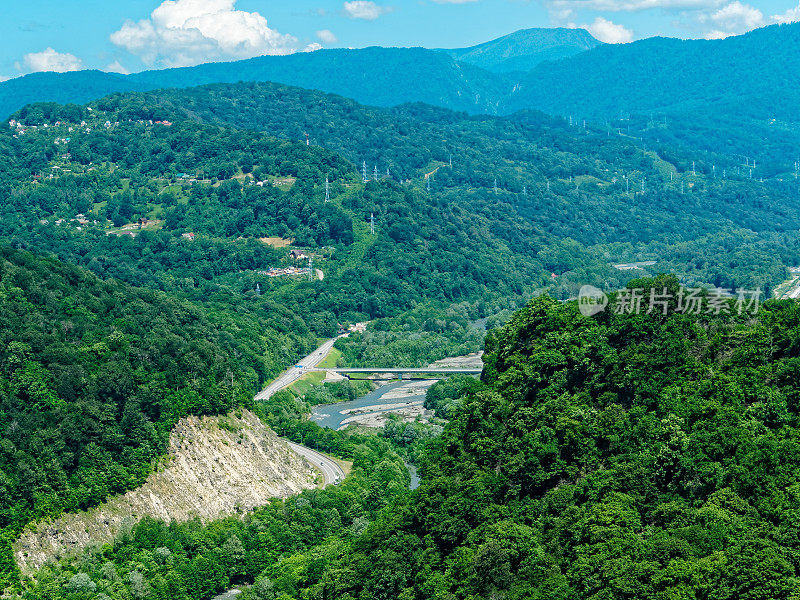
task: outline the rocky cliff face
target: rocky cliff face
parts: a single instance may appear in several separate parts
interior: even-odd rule
[[[82,550],[90,545],[111,542],[124,526],[128,526],[147,516],[166,521],[183,521],[198,517],[205,521],[243,513],[268,503],[271,498],[284,498],[316,485],[318,472],[312,465],[296,454],[251,412],[242,411],[226,417],[189,417],[181,420],[172,431],[168,453],[144,485],[86,512],[65,514],[54,520],[34,524],[25,531],[14,547],[16,559],[24,573],[40,568],[47,560]]]

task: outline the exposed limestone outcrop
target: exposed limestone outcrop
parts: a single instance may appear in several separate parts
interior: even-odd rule
[[[250,411],[240,411],[239,416],[215,417],[190,417],[180,420],[171,433],[168,451],[157,469],[142,486],[86,512],[64,514],[59,518],[31,525],[14,544],[15,559],[24,573],[39,568],[49,559],[61,557],[66,553],[79,551],[90,545],[110,542],[123,528],[146,516],[166,521],[184,521],[198,517],[204,521],[240,514],[266,504],[272,498],[284,498],[316,485],[318,471],[309,463],[295,453]]]

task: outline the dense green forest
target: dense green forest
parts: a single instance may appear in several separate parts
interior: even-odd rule
[[[795,301],[767,301],[755,312],[738,310],[734,300],[698,313],[680,311],[678,281],[670,277],[632,281],[628,288],[654,288],[668,295],[666,310],[636,313],[605,311],[591,318],[581,315],[575,302],[562,303],[542,295],[488,336],[483,379],[458,379],[431,387],[429,405],[450,418],[441,435],[428,442],[422,458],[422,486],[410,494],[395,486],[375,505],[354,496],[344,505],[338,500],[378,472],[395,482],[388,451],[345,433],[330,432],[345,452],[359,452],[368,466],[349,486],[270,506],[244,522],[226,521],[205,528],[144,523],[112,545],[48,569],[26,588],[23,598],[94,597],[208,598],[229,583],[256,583],[246,592],[250,598],[420,598],[753,599],[794,599],[800,562],[796,520],[798,477],[798,407],[796,387],[800,309]]]
[[[347,360],[375,365],[401,353],[405,362],[424,364],[456,351],[479,349],[481,332],[463,324],[520,306],[528,296],[546,290],[560,299],[572,297],[585,282],[612,290],[630,277],[612,264],[654,260],[653,272],[675,272],[685,283],[727,288],[762,287],[767,293],[786,278],[786,266],[800,262],[796,230],[800,228],[796,180],[752,179],[726,155],[692,153],[666,144],[647,150],[637,140],[528,111],[510,118],[476,117],[418,104],[389,109],[367,108],[345,98],[274,84],[251,83],[110,96],[88,106],[33,104],[15,114],[12,127],[0,129],[0,145],[9,159],[0,169],[8,185],[0,190],[7,208],[0,218],[0,235],[13,246],[51,253],[105,276],[158,289],[197,301],[237,297],[246,305],[263,293],[302,317],[318,336],[334,335],[338,323],[388,318],[381,335],[353,336]],[[267,277],[268,268],[297,265],[284,251],[258,241],[270,236],[288,239],[312,255],[325,280]],[[416,323],[429,322],[423,339],[417,336]],[[367,164],[368,183],[363,182],[358,164]],[[329,181],[331,201],[325,203],[325,178]],[[369,216],[375,216],[376,234],[370,233]],[[421,320],[414,310],[431,313]]]
[[[23,107],[0,130],[0,332],[0,577],[21,598],[206,600],[236,584],[253,600],[349,599],[795,599],[800,562],[796,520],[800,308],[792,301],[767,301],[755,315],[729,311],[652,313],[581,315],[573,298],[584,283],[613,291],[633,276],[675,273],[627,283],[677,293],[678,285],[773,290],[800,261],[800,183],[784,163],[796,134],[786,113],[772,124],[753,112],[751,127],[729,110],[730,128],[713,130],[713,115],[692,121],[686,112],[694,103],[664,87],[664,114],[584,123],[581,116],[552,117],[528,108],[507,117],[477,116],[419,103],[377,109],[334,95],[271,83],[215,84],[192,89],[113,94],[85,105],[38,103]],[[141,484],[163,453],[171,428],[183,415],[224,413],[241,404],[251,408],[280,435],[355,463],[343,484],[267,505],[242,520],[167,525],[147,520],[127,530],[112,544],[65,559],[18,583],[9,544],[31,520],[90,507]],[[392,419],[378,434],[322,429],[307,418],[311,405],[356,397],[371,386],[362,382],[320,386],[300,395],[282,392],[257,403],[252,394],[287,366],[350,323],[372,321],[366,331],[336,342],[343,364],[413,366],[486,348],[484,375],[447,379],[431,387],[424,405],[436,415],[427,423]],[[427,91],[431,103],[460,106],[451,98],[495,85],[494,75],[462,68],[439,52],[395,52],[441,73]],[[761,136],[778,159],[763,162],[747,149]],[[355,58],[342,50],[312,58],[344,68]],[[567,60],[587,64],[618,50],[600,47]],[[418,464],[423,484],[411,492],[404,460]],[[753,42],[744,38],[721,47],[719,62]],[[393,91],[375,85],[371,102],[390,105]],[[751,33],[793,39],[795,27]],[[208,82],[227,68],[211,64]],[[672,42],[654,41],[651,57]],[[357,56],[385,57],[381,48]]]
[[[135,288],[115,280],[104,281],[80,268],[5,247],[0,249],[0,316],[2,336],[0,359],[0,526],[2,538],[2,574],[4,584],[12,574],[8,544],[23,525],[34,519],[93,506],[108,497],[140,485],[166,447],[170,430],[179,418],[191,414],[218,414],[240,405],[250,405],[258,386],[285,368],[295,357],[314,348],[317,341],[301,318],[272,301],[260,298],[258,310],[239,311],[233,303],[201,305],[145,288]]]
[[[180,204],[169,212],[169,226],[207,230],[215,235],[258,234],[298,236],[300,243],[348,243],[347,216],[354,220],[354,232],[374,212],[391,246],[400,243],[408,248],[451,239],[460,254],[469,253],[473,265],[482,245],[495,245],[489,252],[504,253],[497,244],[506,246],[514,257],[527,256],[538,263],[540,274],[555,273],[559,279],[538,278],[529,290],[549,285],[559,297],[570,297],[587,279],[611,288],[624,280],[609,265],[640,260],[658,260],[657,270],[675,272],[686,282],[734,288],[738,285],[773,287],[785,278],[784,266],[798,261],[794,232],[800,227],[795,198],[798,189],[796,179],[752,178],[736,156],[693,152],[665,143],[647,149],[634,137],[609,135],[605,129],[578,126],[531,111],[510,118],[474,117],[418,104],[389,109],[368,108],[341,97],[273,84],[211,85],[194,89],[110,96],[91,105],[115,122],[171,119],[185,128],[209,126],[220,128],[219,140],[230,139],[232,126],[249,137],[256,128],[288,140],[309,139],[359,165],[366,163],[370,181],[377,170],[379,180],[364,187],[361,195],[352,165],[349,178],[330,179],[346,215],[330,217],[319,236],[320,226],[295,214],[303,228],[290,218],[265,220],[260,212],[251,219],[246,205],[238,212],[224,210],[231,198],[213,202],[220,193],[230,196],[239,180],[227,181],[207,200],[196,193],[184,212]],[[300,202],[324,199],[323,167],[318,164],[289,191]],[[15,116],[26,124],[53,120],[57,105],[35,105]],[[185,161],[164,162],[161,152],[146,166],[174,177],[188,169]],[[246,157],[248,164],[229,163],[228,170],[252,170],[255,177],[273,176],[274,170]],[[488,231],[471,235],[465,221],[477,214]],[[313,219],[328,216],[312,203]],[[480,267],[480,277],[492,277],[492,270]],[[428,222],[417,208],[426,204]],[[254,190],[244,189],[245,205]],[[519,266],[506,269],[506,277],[519,270]],[[313,145],[304,148],[318,160]],[[300,143],[294,149],[300,159],[303,149]],[[438,251],[428,244],[426,254]],[[192,161],[196,151],[186,148]],[[193,174],[209,166],[201,163]],[[168,140],[174,133],[159,133]]]

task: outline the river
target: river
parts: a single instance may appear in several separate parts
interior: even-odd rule
[[[310,419],[322,426],[334,429],[341,429],[354,422],[363,425],[379,427],[385,420],[387,414],[393,412],[410,419],[415,415],[424,413],[423,405],[426,391],[437,380],[423,380],[421,381],[397,381],[383,385],[355,400],[313,407]]]
[[[388,413],[395,413],[407,418],[413,418],[416,414],[425,415],[423,405],[426,391],[437,380],[424,380],[422,381],[401,381],[385,384],[355,400],[313,407],[310,419],[322,426],[334,429],[344,428],[354,422],[370,426],[381,426]],[[409,487],[413,490],[419,487],[420,480],[415,466],[406,463],[411,478]]]

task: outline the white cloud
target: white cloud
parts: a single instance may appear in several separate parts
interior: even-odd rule
[[[336,35],[329,30],[325,29],[316,32],[317,38],[322,42],[326,44],[334,44],[338,42]]]
[[[12,78],[8,76],[4,76],[0,75],[0,83],[7,81],[11,79]]]
[[[378,5],[370,0],[353,0],[344,2],[343,7],[346,14],[351,18],[369,20],[375,20],[384,14],[390,12],[393,8]]]
[[[32,72],[39,72],[48,71],[61,73],[65,72],[82,70],[83,64],[81,59],[69,53],[60,53],[50,47],[41,52],[26,54],[23,58],[21,63],[16,63],[16,68],[21,71]]]
[[[784,13],[771,16],[771,21],[777,23],[790,23],[800,21],[800,4],[797,6],[790,9]]]
[[[308,44],[303,50],[303,52],[313,52],[319,50],[321,50],[323,47],[320,43],[315,42]]]
[[[622,25],[616,24],[602,17],[597,17],[591,25],[584,25],[583,28],[587,30],[597,39],[603,42],[612,44],[627,43],[633,41],[633,32]]]
[[[763,14],[760,10],[736,0],[711,13],[704,13],[698,16],[699,22],[712,28],[703,35],[707,39],[721,39],[743,33],[766,24]]]
[[[126,68],[118,61],[114,61],[105,67],[104,72],[115,73],[126,75],[131,72]]]
[[[765,21],[761,11],[751,6],[742,3],[738,0],[736,0],[714,12],[706,17],[707,21],[712,23],[722,30],[734,32],[743,32],[764,25]]]
[[[151,13],[150,18],[139,22],[127,21],[120,30],[110,35],[111,42],[138,56],[148,65],[156,64],[169,67],[188,66],[210,61],[247,58],[267,54],[287,54],[296,51],[297,39],[290,35],[285,35],[269,28],[266,18],[256,12],[248,12],[235,9],[236,0],[166,0]]]

